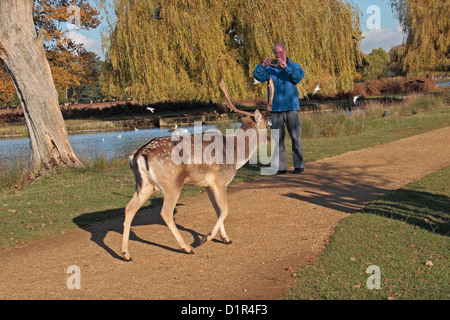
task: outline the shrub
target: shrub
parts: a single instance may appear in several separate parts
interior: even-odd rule
[[[436,85],[431,79],[427,78],[409,78],[398,77],[394,78],[385,78],[377,80],[368,80],[364,82],[360,83],[355,83],[354,88],[351,93],[354,95],[362,95],[366,97],[380,95],[385,95],[408,94],[422,92],[436,91],[437,89]]]

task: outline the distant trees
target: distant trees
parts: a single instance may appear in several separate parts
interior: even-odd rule
[[[77,94],[81,87],[94,86],[98,83],[100,73],[96,68],[96,60],[95,53],[88,52],[82,45],[76,44],[72,41],[70,41],[64,46],[58,46],[53,48],[46,52],[52,72],[54,81],[58,94],[59,103],[67,101],[76,101],[80,98]]]
[[[80,79],[77,83],[69,86],[66,92],[67,96],[67,101],[72,102],[86,103],[92,101],[98,101],[103,99],[103,95],[101,91],[101,75],[103,63],[95,52],[88,52],[83,53],[84,64],[83,62],[84,69],[79,74]],[[65,97],[61,97],[59,101],[66,101]],[[62,90],[59,95],[64,94]]]
[[[450,18],[450,1],[446,0],[389,0],[391,6],[402,26],[404,32],[407,36],[405,44],[395,48],[391,56],[394,63],[393,68],[399,72],[405,74],[413,74],[424,73],[430,71],[449,71],[450,67]]]
[[[224,78],[232,96],[241,98],[260,97],[267,91],[264,85],[253,85],[252,72],[256,65],[271,55],[274,43],[281,42],[286,44],[289,57],[305,69],[306,76],[298,86],[302,96],[312,92],[320,80],[322,92],[330,94],[351,89],[356,65],[360,58],[359,42],[361,36],[358,10],[348,2],[339,0],[267,1],[263,0],[209,1],[196,0],[188,1],[181,0],[163,1],[156,0],[142,1],[114,0],[114,23],[107,38],[109,45],[106,61],[104,88],[113,96],[147,102],[166,100],[188,100],[217,101],[223,98],[217,84]],[[160,19],[151,18],[161,3]]]
[[[364,80],[372,80],[389,77],[391,76],[390,65],[390,57],[388,53],[382,48],[373,49],[371,53],[367,55],[363,55],[361,73]]]
[[[100,76],[102,71],[103,65],[103,61],[101,61],[99,56],[98,56],[93,52],[87,52],[90,56],[90,66],[93,70],[93,77],[95,77],[92,82],[88,82],[79,86],[75,88],[76,92],[76,98],[78,102],[83,103],[94,101],[100,101],[104,98],[101,88],[101,78]]]

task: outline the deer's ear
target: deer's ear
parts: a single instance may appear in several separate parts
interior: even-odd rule
[[[255,118],[256,123],[258,123],[258,124],[262,122],[263,118],[263,117],[259,110],[255,110],[254,118]]]

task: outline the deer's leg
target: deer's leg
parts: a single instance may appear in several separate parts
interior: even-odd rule
[[[222,240],[226,243],[231,243],[231,241],[226,234],[223,223],[228,213],[228,207],[226,195],[226,189],[227,189],[226,185],[220,186],[215,185],[208,190],[208,194],[210,198],[214,198],[214,201],[212,200],[213,205],[218,215],[218,219],[216,223],[210,233],[201,240],[201,244],[214,238],[219,230],[220,229]]]
[[[221,214],[221,210],[216,200],[215,194],[214,194],[213,190],[209,187],[206,188],[206,190],[210,200],[213,206],[218,217],[219,219]],[[224,227],[224,223],[223,221],[219,228],[221,240],[226,244],[231,244],[232,242],[228,236],[227,235]],[[207,241],[205,236],[205,238],[203,238],[202,243]]]
[[[187,253],[194,253],[190,247],[190,246],[186,244],[179,231],[175,224],[173,217],[173,213],[177,202],[181,192],[181,187],[177,187],[173,188],[165,188],[171,191],[164,191],[164,199],[163,206],[161,212],[161,216],[162,218],[173,234],[178,244],[183,251]]]
[[[132,198],[127,205],[125,209],[125,215],[122,244],[122,254],[125,260],[129,261],[131,259],[130,255],[128,251],[128,246],[130,230],[132,221],[136,213],[152,194],[154,190],[154,185],[146,183],[148,184],[143,184],[141,188],[137,188]]]

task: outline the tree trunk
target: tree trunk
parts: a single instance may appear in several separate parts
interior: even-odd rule
[[[32,14],[33,0],[0,0],[0,59],[4,64],[14,83],[24,113],[26,124],[29,134],[32,153],[31,158],[31,165],[34,170],[49,170],[55,167],[82,166],[72,149],[59,105],[57,93],[43,45],[46,32],[42,28],[38,38],[36,33]]]

